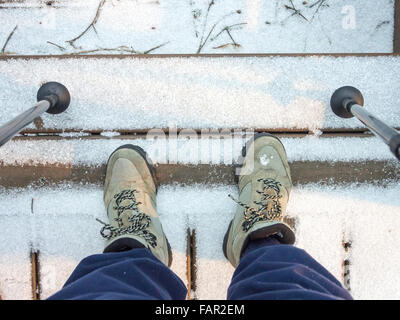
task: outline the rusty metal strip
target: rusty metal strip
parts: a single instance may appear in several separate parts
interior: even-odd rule
[[[191,300],[192,293],[192,289],[191,285],[192,281],[191,267],[192,263],[191,256],[192,258],[191,239],[191,233],[190,228],[187,228],[187,255],[186,253],[187,259],[187,267],[186,265],[187,273],[187,289],[188,291],[187,296],[187,300]]]
[[[196,231],[194,228],[191,233],[191,286],[192,292],[195,292],[197,288],[197,268],[196,243]],[[194,299],[195,299],[195,297],[191,297]]]
[[[196,286],[196,273],[197,269],[196,262],[196,231],[189,228],[187,228],[187,275],[188,285],[187,283],[188,291],[187,300],[196,300],[195,294]]]
[[[40,278],[39,257],[39,251],[32,249],[31,250],[30,254],[31,264],[31,277],[32,295],[32,299],[35,300],[40,300],[41,287],[40,284]],[[31,215],[35,214],[34,213],[34,198],[32,198],[31,201]]]
[[[40,277],[39,256],[39,251],[32,251],[30,255],[31,261],[32,271],[31,269],[32,289],[32,294],[33,300],[40,300],[40,295],[41,291],[40,284]]]

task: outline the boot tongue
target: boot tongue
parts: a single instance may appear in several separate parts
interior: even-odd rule
[[[157,217],[156,206],[156,199],[151,197],[151,196],[148,192],[144,191],[144,188],[134,193],[134,196],[137,206],[136,205],[137,210],[126,210],[121,216],[124,224],[127,221],[128,217],[139,212],[148,215],[152,217]],[[120,204],[120,206],[126,207],[132,204],[132,200],[128,199],[124,199]],[[123,183],[119,186],[123,189],[131,189],[128,184],[124,187]]]
[[[262,190],[261,185],[262,187],[262,182],[257,181],[262,178],[262,179],[266,179],[267,178],[276,180],[278,176],[276,171],[275,171],[271,169],[263,169],[258,171],[256,174],[243,175],[239,177],[239,187],[243,187],[247,185],[247,184],[251,182],[254,186],[256,191],[257,190]]]

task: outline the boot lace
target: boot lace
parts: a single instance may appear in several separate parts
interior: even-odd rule
[[[237,200],[231,195],[228,196],[235,201],[239,205],[245,208],[244,215],[244,221],[242,225],[243,231],[247,232],[256,222],[268,220],[278,220],[281,218],[282,212],[281,206],[278,200],[283,197],[280,193],[280,189],[281,183],[273,179],[258,179],[257,182],[263,182],[262,190],[255,190],[260,196],[260,201],[253,201],[255,205],[259,206],[258,210]],[[269,194],[269,193],[272,189],[273,194]]]
[[[134,194],[139,192],[136,190],[125,190],[113,196],[117,205],[112,208],[117,211],[117,216],[114,220],[118,223],[118,227],[114,227],[98,219],[95,219],[103,225],[100,234],[107,240],[126,234],[133,234],[143,238],[154,248],[157,244],[156,240],[157,240],[156,236],[150,232],[146,230],[150,226],[151,219],[149,216],[143,213],[139,212],[138,205],[142,203],[137,201]],[[128,218],[130,225],[128,226],[123,226],[123,222],[121,216],[126,210],[131,210],[131,214]],[[125,200],[131,200],[130,204],[126,206],[122,206],[121,203]]]

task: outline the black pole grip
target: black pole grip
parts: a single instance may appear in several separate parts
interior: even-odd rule
[[[398,159],[400,160],[400,134],[399,134],[395,136],[389,141],[389,145],[392,152],[397,158]]]
[[[69,93],[66,87],[60,83],[56,82],[49,82],[42,85],[37,94],[37,101],[45,100],[50,102],[50,108],[45,112],[52,114],[58,114],[64,112],[68,107],[70,103],[71,98]]]
[[[352,118],[353,116],[350,109],[352,105],[356,104],[360,106],[364,106],[364,99],[362,94],[357,88],[350,86],[345,86],[336,90],[331,97],[330,104],[333,112],[338,116],[342,118]]]

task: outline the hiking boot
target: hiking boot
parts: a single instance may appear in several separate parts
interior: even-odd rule
[[[242,153],[244,159],[243,164],[238,173],[239,200],[237,200],[230,196],[238,205],[236,213],[228,228],[223,245],[224,254],[234,267],[238,266],[241,257],[249,241],[274,236],[283,244],[293,244],[295,240],[294,231],[283,221],[292,185],[290,171],[285,150],[279,139],[269,134],[264,133],[255,135],[247,144]]]
[[[104,190],[104,201],[109,221],[109,225],[99,220],[104,225],[100,232],[103,237],[107,239],[106,246],[104,252],[116,252],[129,250],[133,248],[147,248],[160,260],[165,264],[170,266],[172,262],[172,254],[170,246],[162,228],[156,209],[156,191],[154,169],[150,163],[146,160],[146,153],[140,147],[131,145],[124,145],[115,150],[108,160]]]

